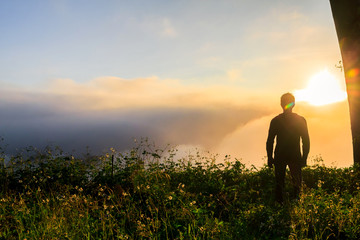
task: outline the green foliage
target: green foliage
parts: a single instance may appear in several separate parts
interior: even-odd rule
[[[176,159],[177,149],[157,149],[146,141],[126,153],[118,153],[112,148],[107,155],[95,157],[88,155],[79,158],[64,154],[60,149],[47,148],[43,151],[29,148],[22,153],[11,157],[8,162],[1,158],[0,178],[2,186],[0,196],[0,239],[245,239],[360,239],[360,215],[359,168],[355,167],[339,169],[325,167],[319,163],[303,170],[304,188],[298,199],[288,194],[284,205],[275,204],[273,189],[275,184],[273,170],[266,167],[259,169],[247,169],[238,159],[232,160],[227,156],[219,164],[216,156],[201,152]],[[290,178],[286,180],[286,191],[291,192]]]

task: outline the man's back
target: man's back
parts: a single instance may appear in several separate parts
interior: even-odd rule
[[[268,165],[271,169],[275,165],[275,174],[276,182],[275,195],[277,202],[282,203],[283,201],[283,193],[285,185],[285,175],[287,166],[289,166],[291,176],[293,181],[295,193],[298,196],[301,186],[302,179],[301,172],[301,168],[305,166],[310,147],[309,135],[308,133],[306,119],[292,112],[293,108],[295,105],[295,97],[290,93],[286,93],[281,96],[281,106],[284,112],[273,118],[270,124],[269,132],[266,144],[267,155],[268,159]],[[273,145],[276,137],[275,155],[273,158]],[[302,154],[300,148],[300,138],[302,142]]]
[[[295,113],[289,112],[285,112],[275,117],[271,122],[267,142],[267,151],[272,151],[275,137],[276,137],[275,160],[286,161],[298,161],[301,159],[300,142],[300,137],[303,144],[303,151],[307,154],[309,147],[309,138],[307,128],[306,120],[301,116]]]

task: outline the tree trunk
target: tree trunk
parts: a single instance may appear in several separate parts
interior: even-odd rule
[[[360,164],[360,0],[330,0],[331,8],[340,47],[346,83],[348,98],[350,112],[351,126],[353,145],[353,150],[354,164]]]

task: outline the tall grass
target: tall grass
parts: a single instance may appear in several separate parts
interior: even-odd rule
[[[20,154],[12,156],[7,163],[2,156],[0,181],[2,186],[0,196],[0,239],[7,239],[360,239],[360,194],[359,187],[360,173],[358,167],[342,168],[327,168],[319,162],[314,166],[305,168],[303,172],[304,188],[299,197],[293,196],[289,178],[286,186],[287,196],[284,206],[275,203],[273,190],[274,186],[274,171],[266,167],[248,169],[238,160],[232,160],[228,156],[219,164],[218,156],[198,152],[180,159],[176,159],[176,149],[157,149],[145,141],[127,153],[119,153],[112,149],[108,154],[96,157],[89,156],[75,157],[65,154],[59,149],[50,148],[40,151],[29,148]]]

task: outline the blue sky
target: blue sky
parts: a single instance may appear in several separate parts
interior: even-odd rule
[[[1,1],[0,25],[2,53],[0,57],[1,67],[1,80],[27,86],[35,86],[39,87],[47,81],[59,78],[70,78],[77,82],[85,82],[101,76],[115,76],[128,79],[156,76],[162,79],[178,79],[185,84],[226,84],[223,80],[228,70],[237,69],[247,81],[243,81],[241,85],[255,87],[268,84],[256,66],[269,73],[277,68],[277,64],[283,64],[282,59],[294,52],[302,50],[301,56],[304,61],[309,61],[311,46],[318,45],[323,34],[330,34],[334,43],[334,30],[328,1],[109,1],[105,3],[100,1]],[[324,31],[313,38],[301,39],[302,33],[311,35],[310,31]],[[278,84],[276,79],[269,85]]]
[[[131,137],[143,136],[153,138],[158,142],[207,148],[223,153],[228,151],[249,161],[253,158],[260,164],[265,153],[263,143],[266,136],[269,118],[279,111],[278,99],[283,92],[304,88],[310,77],[326,68],[343,83],[342,73],[334,66],[341,58],[330,8],[329,1],[267,1],[263,0],[225,1],[70,1],[63,0],[43,1],[14,1],[0,1],[0,84],[0,107],[2,111],[0,133],[14,147],[28,145],[43,145],[50,142],[77,149],[88,144],[99,151],[118,144],[120,149],[128,148]],[[308,123],[316,128],[313,154],[334,155],[323,147],[321,131],[335,129],[333,125],[316,126],[324,115],[315,115],[311,109],[299,106],[301,113],[311,112],[314,120]],[[347,107],[345,102],[340,111],[345,113],[340,123],[335,121],[340,139],[349,137]],[[250,133],[255,136],[251,145],[258,148],[237,147]],[[344,151],[349,149],[349,141],[345,140],[343,145]],[[325,115],[337,114],[335,110]]]

